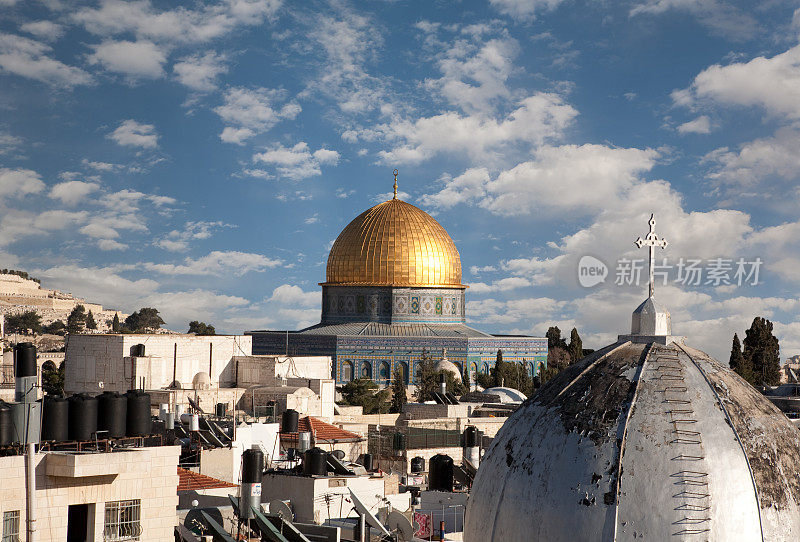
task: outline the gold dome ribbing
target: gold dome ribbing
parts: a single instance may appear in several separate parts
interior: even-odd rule
[[[461,287],[461,264],[459,254],[452,240],[443,227],[429,215],[415,206],[397,199],[393,199],[374,206],[355,218],[341,233],[333,244],[327,263],[326,285],[389,286],[414,287]]]

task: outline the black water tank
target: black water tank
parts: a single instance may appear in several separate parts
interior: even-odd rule
[[[303,473],[306,475],[314,475],[323,476],[327,475],[327,452],[317,447],[305,451],[304,455],[303,466]]]
[[[261,483],[263,475],[264,465],[264,456],[262,451],[258,449],[246,449],[242,454],[242,483]]]
[[[412,458],[410,466],[411,473],[417,474],[424,472],[425,468],[425,459],[419,456],[415,456],[417,457]]]
[[[469,448],[478,446],[478,431],[477,427],[473,426],[467,426],[464,432],[464,446]]]
[[[453,492],[453,461],[451,457],[442,454],[438,454],[429,459],[429,481],[428,485],[430,490],[444,491],[449,492]]]
[[[216,416],[221,417],[223,417],[227,415],[227,407],[228,407],[227,403],[217,403],[215,409]]]
[[[69,405],[68,422],[68,436],[70,440],[81,441],[88,441],[92,439],[97,429],[98,407],[98,403],[97,399],[86,394],[76,394],[68,398]]]
[[[6,446],[11,444],[13,439],[13,425],[11,408],[0,400],[0,446]]]
[[[97,436],[100,438],[121,438],[126,436],[127,414],[127,398],[119,393],[107,391],[98,396],[98,404],[99,408],[98,419],[98,431],[107,431]]]
[[[289,432],[293,433],[298,432],[299,414],[296,410],[289,409],[283,412],[282,419],[281,432],[287,433]]]
[[[37,352],[36,348],[31,342],[25,342],[15,345],[13,350],[15,363],[14,365],[15,377],[37,376],[37,362],[36,364]]]
[[[362,459],[362,464],[367,471],[369,472],[373,471],[373,458],[372,454],[366,453],[364,453]]]
[[[133,357],[144,357],[145,355],[145,345],[143,344],[137,344],[130,347],[130,356]]]
[[[147,393],[137,390],[130,390],[125,395],[127,402],[126,429],[126,436],[132,437],[141,436],[146,436],[151,434],[151,427],[152,423],[151,414],[151,396]]]
[[[48,395],[43,398],[41,440],[46,441],[63,442],[69,440],[69,402],[64,397],[52,396]]]

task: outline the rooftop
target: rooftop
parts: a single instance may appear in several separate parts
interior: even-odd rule
[[[332,443],[338,442],[359,441],[363,440],[363,437],[356,433],[342,429],[334,425],[330,424],[311,416],[307,416],[299,420],[297,432],[281,432],[281,439],[286,440],[293,441],[298,439],[298,432],[309,432],[313,433],[317,441],[322,441]]]

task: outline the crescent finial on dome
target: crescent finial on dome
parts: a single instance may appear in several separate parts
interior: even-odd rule
[[[393,199],[397,199],[398,187],[397,179],[398,173],[399,173],[397,168],[393,171],[394,177],[394,183],[393,188],[394,192]]]

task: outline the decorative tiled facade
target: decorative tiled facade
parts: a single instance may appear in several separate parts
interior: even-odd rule
[[[327,324],[358,321],[388,323],[426,322],[431,323],[463,323],[465,319],[464,289],[458,288],[419,288],[332,286],[323,285],[322,323]]]
[[[313,335],[300,332],[286,333],[264,331],[253,333],[253,354],[268,354],[283,353],[286,348],[290,355],[330,355],[333,359],[333,377],[339,385],[356,378],[370,378],[383,386],[389,383],[396,368],[400,368],[408,383],[414,383],[419,364],[424,355],[435,361],[441,359],[445,348],[447,358],[457,366],[465,377],[472,380],[475,373],[487,373],[495,365],[497,350],[503,351],[503,360],[523,363],[532,377],[547,365],[547,339],[524,337],[484,337],[480,338],[454,337],[402,337],[347,335]]]

